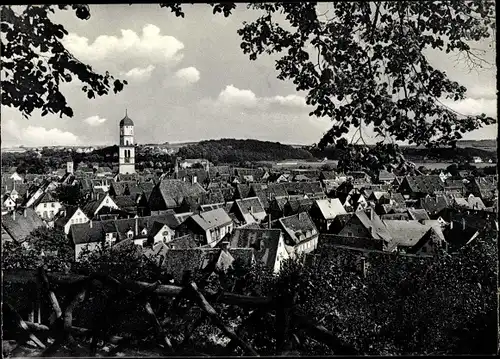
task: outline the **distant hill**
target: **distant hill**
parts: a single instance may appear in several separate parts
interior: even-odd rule
[[[288,159],[292,159],[313,160],[314,158],[310,152],[304,149],[282,144],[278,142],[274,142],[245,139],[220,139],[218,140],[209,140],[186,146],[179,149],[178,155],[183,158],[204,158],[216,163],[236,163],[248,161],[252,162],[257,161],[276,161]]]
[[[493,139],[487,139],[483,140],[478,140],[474,141],[466,140],[459,141],[457,142],[457,146],[463,148],[468,147],[479,148],[488,151],[495,151],[496,153],[497,145],[497,141]]]
[[[458,146],[454,149],[450,148],[440,148],[430,149],[412,146],[401,146],[402,152],[406,159],[415,162],[471,162],[475,156],[480,157],[484,161],[491,160],[496,163],[497,159],[496,146],[496,142],[494,148],[481,146],[467,147]],[[321,151],[317,149],[311,150],[313,155],[318,158],[327,158],[333,160],[337,160],[340,158],[341,152],[330,146]]]

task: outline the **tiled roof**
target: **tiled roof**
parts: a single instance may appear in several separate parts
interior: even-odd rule
[[[366,211],[359,211],[354,213],[354,216],[356,216],[367,230],[369,230],[371,234],[374,239],[381,239],[387,241],[391,241],[391,235],[387,229],[384,223],[376,213],[372,210],[368,210]]]
[[[170,179],[164,179],[157,184],[164,201],[168,208],[174,208],[180,205],[184,197],[193,196],[201,196],[205,191],[198,183],[192,184],[184,182],[180,180]]]
[[[139,233],[133,235],[136,237],[140,237],[142,236],[140,232],[145,228],[149,234],[153,228],[154,223],[157,222],[164,223],[172,229],[179,225],[173,213],[169,212],[161,215],[141,217],[136,218],[115,220],[93,221],[86,223],[72,225],[70,231],[72,240],[75,244],[90,243],[102,241],[106,233],[118,233],[119,238],[124,238],[129,230],[136,231],[136,224]]]
[[[317,207],[318,207],[324,218],[324,219],[329,220],[334,219],[338,215],[346,214],[347,213],[341,202],[337,197],[333,199],[324,199],[315,201]]]
[[[302,212],[297,214],[279,219],[278,222],[287,235],[288,245],[296,245],[305,240],[310,238],[318,233],[317,229],[308,213]]]
[[[437,196],[435,197],[429,197],[421,198],[420,201],[420,206],[428,212],[428,213],[433,214],[437,213],[446,208],[450,205],[449,204],[445,196]]]
[[[45,203],[58,202],[48,191],[43,194],[34,202],[33,206],[36,206],[42,203]]]
[[[378,177],[379,181],[384,181],[393,180],[397,177],[392,173],[391,173],[386,170],[380,170],[379,173]]]
[[[235,200],[235,204],[241,215],[245,220],[246,223],[250,223],[257,222],[263,220],[266,216],[266,212],[263,207],[258,197],[250,197],[248,198]]]
[[[384,223],[392,238],[391,245],[395,245],[407,247],[413,247],[427,232],[432,227],[429,225],[425,225],[415,220],[411,220],[407,221],[403,220],[384,220]]]
[[[220,189],[210,189],[204,199],[204,204],[211,204],[224,203],[225,199],[223,193]]]
[[[480,197],[470,196],[468,199],[468,203],[471,209],[482,210],[486,209],[486,207]]]
[[[266,193],[266,190],[267,186],[264,187],[264,185],[260,183],[254,183],[250,185],[251,188],[250,193],[259,198],[264,208],[264,209],[268,209],[270,204],[269,203],[268,197]]]
[[[417,209],[411,208],[407,210],[411,219],[419,221],[424,220],[428,220],[430,219],[428,214],[425,209]]]
[[[250,190],[250,186],[245,184],[236,184],[235,198],[239,199],[243,199],[248,197]]]
[[[46,226],[41,218],[37,215],[33,209],[29,208],[24,210],[15,210],[15,220],[13,214],[5,215],[2,216],[2,228],[11,236],[13,240],[19,243],[24,242],[32,231],[38,228]]]
[[[443,183],[438,175],[430,175],[428,176],[406,176],[405,178],[411,190],[415,193],[424,193],[433,194],[436,192],[444,191],[444,187]]]
[[[281,230],[277,229],[254,229],[240,228],[235,230],[231,237],[230,244],[230,248],[253,248],[255,259],[272,268],[274,268],[280,238],[281,234]]]
[[[116,205],[121,209],[134,209],[134,211],[136,207],[136,203],[130,196],[126,195],[122,195],[120,196],[115,196],[113,199]]]
[[[307,198],[302,198],[298,199],[289,199],[286,204],[285,206],[292,212],[289,213],[294,213],[305,212],[309,211],[315,201],[313,199]]]
[[[321,171],[320,178],[324,179],[325,180],[335,180],[337,179],[337,175],[336,172],[332,171]]]
[[[205,212],[201,212],[200,214],[194,215],[190,218],[195,222],[204,230],[208,230],[214,228],[226,225],[232,222],[232,220],[223,208],[219,208],[217,209]]]

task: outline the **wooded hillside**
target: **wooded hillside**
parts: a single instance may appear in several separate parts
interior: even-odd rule
[[[294,148],[290,145],[286,145],[275,142],[263,141],[247,139],[246,140],[238,139],[222,139],[218,140],[212,140],[202,141],[196,144],[187,146],[179,149],[178,155],[183,158],[204,158],[216,163],[224,162],[231,163],[249,161],[273,161],[289,159],[314,159],[311,153],[304,149]]]

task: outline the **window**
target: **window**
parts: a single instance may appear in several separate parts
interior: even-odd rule
[[[55,208],[53,207],[55,207],[55,203],[51,203],[51,207]]]
[[[43,218],[47,218],[47,211],[44,211],[43,214]]]
[[[44,206],[42,207],[46,208],[47,207],[47,203],[44,203]]]
[[[127,236],[129,239],[133,238],[133,232],[131,231],[130,230],[127,234]]]
[[[54,215],[54,211],[51,210],[50,212],[50,216],[53,217]]]
[[[348,238],[349,237],[353,237],[353,233],[349,231],[347,233]]]

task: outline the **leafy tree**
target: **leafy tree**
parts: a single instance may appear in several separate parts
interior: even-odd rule
[[[72,117],[73,112],[60,88],[61,82],[70,82],[76,77],[84,84],[82,89],[87,95],[89,99],[108,94],[111,88],[116,93],[122,90],[126,81],[115,80],[108,72],[104,75],[95,73],[90,66],[81,62],[65,49],[60,40],[68,33],[62,25],[54,23],[48,16],[57,9],[68,11],[73,10],[78,18],[84,20],[90,18],[90,11],[88,5],[28,5],[21,11],[11,6],[2,6],[1,13],[2,104],[19,110],[25,118],[29,117],[35,109],[40,109],[43,117],[49,113],[55,113]]]
[[[491,1],[417,3],[405,1],[371,2],[337,2],[332,5],[332,16],[318,14],[317,3],[299,3],[250,4],[249,8],[260,10],[265,14],[252,23],[245,23],[239,33],[243,39],[242,50],[254,60],[263,53],[271,54],[286,51],[276,63],[279,79],[293,81],[298,90],[308,91],[307,103],[316,107],[311,115],[330,117],[335,122],[319,144],[323,146],[334,142],[354,126],[357,130],[359,142],[363,142],[363,126],[373,125],[377,135],[384,139],[389,138],[425,146],[453,145],[464,133],[496,121],[484,115],[474,116],[461,115],[442,104],[441,99],[461,100],[465,98],[466,88],[448,78],[445,72],[433,67],[426,58],[426,50],[432,49],[450,53],[456,52],[477,60],[479,55],[471,48],[470,41],[478,41],[491,37],[495,27],[495,3]],[[382,154],[387,148],[380,147],[361,154],[361,158]],[[273,19],[280,12],[288,20],[287,29]]]
[[[72,247],[63,232],[43,227],[34,230],[26,239],[27,248],[15,242],[5,242],[3,249],[3,269],[36,269],[41,266],[53,271],[68,271],[72,264],[74,257],[74,252]]]
[[[85,203],[86,197],[81,188],[78,184],[74,185],[62,185],[57,187],[54,192],[54,196],[62,203],[66,205],[75,206],[83,206]]]

